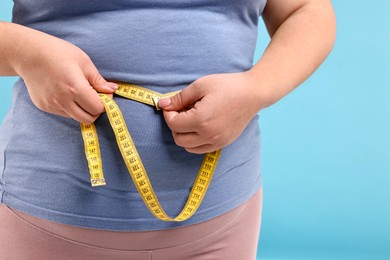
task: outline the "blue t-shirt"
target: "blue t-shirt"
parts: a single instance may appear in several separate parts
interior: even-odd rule
[[[79,226],[112,230],[157,230],[199,223],[220,215],[240,205],[250,198],[261,187],[260,160],[260,134],[257,117],[252,120],[238,139],[232,144],[224,148],[216,172],[201,206],[193,217],[183,222],[166,222],[156,219],[145,206],[134,185],[123,162],[105,113],[96,122],[102,152],[103,164],[107,185],[100,187],[91,187],[87,162],[85,158],[79,123],[74,120],[46,113],[35,107],[29,96],[24,82],[21,78],[14,86],[12,105],[0,129],[0,182],[1,202],[32,215],[57,222]],[[182,89],[198,78],[209,74],[240,72],[251,69],[256,42],[258,21],[265,4],[265,0],[131,0],[100,1],[58,0],[46,1],[14,0],[13,22],[37,29],[75,44],[88,54],[104,78],[136,84],[164,93]],[[118,97],[114,97],[123,113],[129,129],[159,199],[167,214],[174,218],[183,208],[204,155],[190,154],[176,145],[160,111],[146,105]]]

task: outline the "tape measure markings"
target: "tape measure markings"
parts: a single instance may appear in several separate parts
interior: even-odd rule
[[[92,186],[101,186],[106,184],[103,172],[102,165],[100,149],[96,128],[94,124],[81,124],[82,134],[88,166],[91,177],[91,182]]]
[[[126,125],[123,115],[118,106],[113,99],[104,94],[99,94],[106,111],[111,126],[114,132],[118,146],[129,173],[139,193],[145,204],[153,215],[158,218],[165,221],[183,221],[191,217],[199,207],[205,195],[218,162],[221,150],[206,154],[203,160],[186,203],[184,207],[177,217],[173,218],[169,217],[163,209],[155,193],[147,173]],[[101,156],[96,128],[93,124],[80,124],[84,142],[86,156],[91,177],[91,182],[92,186],[106,185],[103,172]],[[118,89],[115,93],[121,96],[150,105],[155,106],[159,109],[157,104],[158,99],[172,96],[179,92],[172,92],[165,94],[161,94],[136,85],[120,83]]]

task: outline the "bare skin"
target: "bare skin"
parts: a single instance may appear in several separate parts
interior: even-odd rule
[[[262,16],[271,37],[271,42],[260,60],[250,70],[243,72],[206,75],[196,80],[177,95],[169,99],[160,100],[159,106],[164,109],[164,117],[171,130],[176,143],[190,152],[199,154],[214,151],[235,141],[253,117],[262,109],[275,103],[289,93],[306,79],[323,61],[332,49],[335,38],[335,19],[330,0],[269,0]],[[105,110],[98,96],[98,92],[112,94],[116,88],[116,84],[107,82],[100,74],[89,57],[82,50],[68,42],[38,31],[12,23],[0,22],[0,75],[19,75],[24,79],[33,103],[43,111],[71,118],[84,123],[91,123]],[[188,106],[193,108],[183,112]],[[61,63],[55,62],[62,59]]]
[[[0,22],[0,67],[0,75],[21,76],[25,82],[31,98],[34,104],[40,109],[47,112],[75,119],[77,121],[85,123],[93,123],[104,110],[104,109],[97,92],[111,94],[116,90],[117,85],[113,83],[108,83],[100,74],[86,53],[74,45],[63,40],[30,28],[11,23]]]
[[[159,106],[164,109],[164,117],[173,134],[176,144],[193,153],[204,153],[213,151],[232,143],[242,132],[253,117],[262,109],[275,103],[289,93],[306,79],[319,66],[329,53],[333,46],[335,38],[335,17],[330,1],[326,0],[269,0],[262,16],[271,37],[271,42],[261,58],[253,68],[248,71],[237,73],[208,75],[195,81],[177,95],[169,99],[160,100]],[[193,106],[190,110],[182,112],[185,108]]]

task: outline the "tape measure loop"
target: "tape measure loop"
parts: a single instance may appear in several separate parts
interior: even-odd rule
[[[199,207],[207,191],[217,165],[221,150],[206,154],[203,160],[186,203],[179,215],[173,218],[169,217],[163,209],[155,193],[144,166],[130,134],[128,130],[122,113],[118,106],[113,99],[104,94],[99,94],[106,111],[111,126],[114,132],[118,146],[131,178],[145,204],[151,213],[157,218],[164,221],[183,221],[193,216]],[[91,186],[100,186],[106,184],[103,171],[101,156],[97,132],[94,124],[81,124],[81,128],[84,144],[85,152],[91,177]],[[159,109],[158,102],[159,98],[171,97],[179,92],[174,92],[163,94],[135,85],[120,83],[118,89],[114,94],[153,106]]]

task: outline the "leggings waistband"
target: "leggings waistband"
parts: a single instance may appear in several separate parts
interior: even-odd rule
[[[135,232],[111,231],[101,230],[72,226],[53,222],[35,217],[11,208],[7,208],[14,216],[29,225],[55,236],[75,242],[96,247],[100,247],[117,250],[147,250],[170,247],[186,244],[201,239],[222,229],[233,221],[248,207],[258,208],[259,205],[255,206],[252,204],[258,204],[261,197],[261,191],[258,191],[250,200],[238,207],[222,215],[208,221],[202,223],[189,226],[163,230],[153,231],[139,231]],[[5,204],[0,207],[6,207]],[[185,236],[181,234],[189,234]]]

